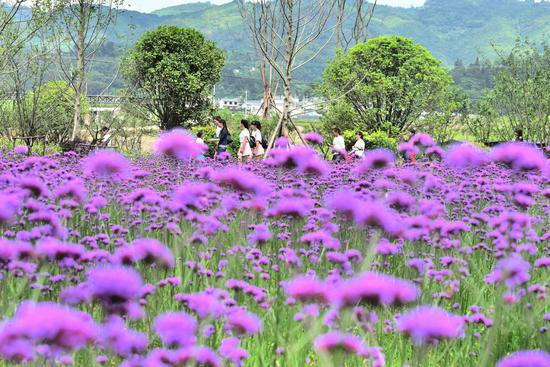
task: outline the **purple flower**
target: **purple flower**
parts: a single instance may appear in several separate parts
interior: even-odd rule
[[[0,226],[8,224],[17,213],[19,208],[19,200],[13,195],[6,194],[0,193]]]
[[[154,239],[137,239],[130,244],[117,250],[113,256],[113,262],[125,265],[129,265],[140,262],[148,264],[152,264],[154,263],[165,268],[173,268],[175,264],[175,261],[171,251],[166,246]]]
[[[388,168],[394,164],[395,158],[394,154],[389,150],[381,148],[373,150],[366,151],[363,158],[359,163],[356,168],[356,172],[360,174],[365,174],[372,170]]]
[[[290,169],[295,169],[299,172],[306,175],[325,176],[329,170],[328,166],[324,161],[320,159],[318,154],[315,150],[305,147],[293,147],[292,149],[278,148],[271,150],[268,158],[265,162],[270,166],[277,167],[282,167]]]
[[[514,169],[528,171],[534,170],[543,171],[548,164],[543,152],[535,147],[525,143],[512,142],[508,143],[502,144],[494,148],[491,152],[491,157],[493,161],[506,164]]]
[[[480,167],[488,161],[488,156],[486,152],[480,148],[471,144],[467,143],[459,144],[453,146],[448,149],[445,155],[445,160],[449,166],[458,169],[464,169],[469,168]]]
[[[339,351],[343,351],[347,353],[352,353],[360,356],[366,348],[362,339],[354,335],[342,333],[337,331],[333,331],[319,336],[314,341],[314,347],[318,352],[331,353]]]
[[[282,217],[286,216],[299,218],[300,217],[304,217],[313,210],[314,205],[313,201],[306,198],[291,197],[287,198],[283,198],[276,203],[272,208],[267,211],[267,217]]]
[[[54,195],[56,199],[64,199],[69,198],[74,200],[79,203],[83,203],[85,200],[87,195],[87,191],[85,186],[81,179],[76,179],[64,182],[56,189]]]
[[[48,188],[46,184],[40,179],[36,177],[24,177],[19,180],[19,185],[23,190],[27,191],[31,195],[38,198],[41,197],[47,197],[50,193]]]
[[[202,346],[196,346],[187,348],[177,351],[173,361],[176,362],[172,365],[181,366],[200,366],[217,367],[221,367],[222,363],[220,359],[216,353],[208,347]]]
[[[291,297],[301,302],[316,302],[329,303],[329,287],[324,282],[305,276],[299,276],[288,282],[284,286],[285,292]]]
[[[204,153],[205,148],[204,145],[197,144],[193,136],[184,130],[182,129],[175,129],[162,134],[155,145],[154,150],[157,155],[162,155],[175,158],[184,161],[195,158]]]
[[[234,337],[230,337],[223,340],[220,345],[219,350],[220,354],[225,358],[231,361],[234,365],[239,366],[243,365],[244,361],[249,355],[247,351],[239,347],[240,340]]]
[[[493,271],[485,279],[487,283],[505,283],[508,288],[512,289],[527,282],[530,278],[529,269],[530,271],[530,263],[526,261],[518,254],[512,254],[511,256],[501,260],[497,263]]]
[[[123,315],[127,314],[134,318],[138,318],[142,315],[136,302],[137,302],[141,295],[141,290],[143,285],[141,277],[138,272],[131,268],[119,266],[99,266],[92,269],[88,272],[87,284],[92,297],[98,300],[109,314],[118,314]]]
[[[259,224],[259,225],[254,226],[254,231],[248,236],[248,240],[250,243],[254,245],[266,243],[268,241],[272,238],[272,234],[269,229],[267,225],[263,224]]]
[[[21,145],[17,146],[13,149],[13,151],[14,153],[20,155],[24,155],[28,154],[29,150],[30,149],[26,146]]]
[[[438,307],[432,306],[421,306],[402,315],[397,322],[397,327],[398,331],[410,337],[416,344],[436,344],[440,341],[450,339],[460,338],[464,336],[464,318],[454,315]]]
[[[316,145],[318,145],[322,144],[324,140],[322,136],[320,134],[313,132],[311,132],[304,135],[304,140],[309,143]]]
[[[36,247],[36,253],[41,256],[51,261],[57,261],[69,258],[76,260],[80,259],[86,251],[83,246],[69,243],[63,243],[56,239],[52,238],[47,238],[39,242]]]
[[[148,344],[147,337],[143,334],[132,330],[127,327],[126,326],[122,318],[113,315],[101,329],[101,344],[106,348],[114,352],[120,356],[130,356],[134,354],[143,353],[146,349]]]
[[[0,354],[3,358],[14,361],[21,361],[33,359],[38,345],[45,345],[49,347],[50,357],[54,358],[65,353],[75,351],[95,342],[98,336],[97,326],[88,314],[52,303],[44,303],[24,302],[17,310],[15,316],[0,327]]]
[[[217,183],[223,186],[227,186],[239,191],[256,194],[257,195],[264,195],[269,193],[268,183],[263,180],[259,177],[251,172],[236,168],[227,168],[212,174],[212,180]]]
[[[430,135],[421,133],[417,133],[419,134],[416,134],[410,138],[409,143],[410,143],[416,146],[430,147],[435,145],[435,143],[433,139]]]
[[[216,295],[209,292],[200,292],[202,293],[190,294],[179,294],[175,296],[176,300],[183,302],[187,308],[194,311],[202,319],[212,318],[213,319],[218,319],[226,313],[226,306]]]
[[[345,281],[333,288],[332,295],[332,300],[334,304],[340,307],[351,307],[364,303],[368,304],[389,306],[396,305],[401,305],[412,302],[418,298],[419,294],[418,288],[410,282],[390,276],[371,272],[365,272],[355,277]]]
[[[226,321],[228,326],[235,332],[239,335],[243,335],[244,334],[249,335],[256,334],[260,332],[262,328],[262,322],[257,316],[246,311],[241,309],[237,309],[226,316]]]
[[[198,325],[195,319],[191,316],[183,312],[172,313],[166,313],[158,316],[155,322],[155,331],[160,337],[163,343],[168,347],[174,347],[183,348],[195,345],[196,341],[196,333],[198,329]]]
[[[130,167],[130,163],[122,154],[108,150],[101,150],[90,154],[82,161],[82,165],[84,173],[89,176],[93,176],[101,178],[111,178],[117,180],[126,177],[129,173]]]
[[[550,355],[546,352],[538,350],[528,350],[516,352],[502,359],[497,363],[496,367],[545,367],[550,366]]]

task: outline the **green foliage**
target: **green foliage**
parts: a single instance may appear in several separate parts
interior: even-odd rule
[[[455,61],[454,66],[451,73],[456,86],[465,92],[469,98],[475,102],[479,102],[480,100],[488,90],[494,88],[496,75],[504,68],[500,63],[489,60],[480,61],[478,57],[476,60],[468,65],[464,65],[463,61],[459,59]]]
[[[330,104],[324,118],[325,122],[339,127],[343,116],[348,123],[369,132],[382,130],[391,135],[398,135],[410,126],[425,112],[437,112],[445,102],[446,92],[451,84],[451,78],[438,60],[431,55],[425,48],[404,37],[377,37],[354,47],[346,54],[340,52],[323,73],[323,83],[319,89],[327,100],[336,101]]]
[[[36,110],[40,120],[39,130],[36,135],[45,135],[50,143],[60,145],[68,141],[70,138],[73,120],[74,102],[75,91],[65,81],[54,81],[46,83],[33,91],[32,91],[25,97],[29,104],[36,100],[37,106]],[[89,112],[89,106],[85,98],[81,98],[83,106],[83,113]]]
[[[542,50],[531,43],[518,41],[512,52],[503,62],[503,69],[497,75],[494,88],[483,99],[480,104],[480,111],[481,119],[470,126],[471,133],[478,138],[486,138],[494,134],[501,141],[514,139],[516,129],[522,129],[525,140],[548,144],[550,140],[550,96],[548,92],[550,84],[550,47],[546,44],[542,44]],[[487,128],[482,127],[487,124]]]
[[[382,131],[377,131],[370,134],[363,132],[363,139],[365,142],[365,149],[370,150],[380,148],[385,148],[395,152],[397,151],[397,140],[389,136],[386,132]],[[345,130],[342,134],[345,140],[347,150],[351,150],[351,149],[355,143],[355,136],[356,130]]]
[[[221,50],[217,48],[214,42],[206,40],[202,34],[193,29],[170,26],[161,26],[155,30],[147,33],[140,39],[128,57],[127,64],[124,74],[130,88],[134,88],[138,95],[142,97],[147,108],[158,120],[160,129],[165,130],[180,126],[187,127],[198,123],[207,118],[212,109],[210,97],[213,86],[220,78],[225,59]]]
[[[463,134],[464,126],[471,117],[472,105],[471,101],[465,93],[459,89],[455,88],[449,88],[442,96],[442,100],[447,101],[441,104],[438,111],[424,115],[416,122],[415,126],[418,130],[429,134],[438,142],[443,143],[459,139]]]

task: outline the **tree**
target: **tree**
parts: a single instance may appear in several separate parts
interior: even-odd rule
[[[486,124],[492,125],[496,134],[496,138],[500,140],[510,140],[514,138],[516,129],[522,129],[525,140],[546,144],[550,143],[550,97],[548,93],[550,82],[550,47],[545,43],[540,48],[527,42],[518,42],[508,57],[499,55],[503,66],[495,80],[495,87],[485,95],[480,104],[480,110]]]
[[[106,32],[109,26],[116,21],[119,9],[123,4],[125,0],[57,0],[61,8],[61,12],[58,31],[54,33],[57,37],[57,43],[61,69],[66,79],[74,90],[74,102],[73,125],[71,140],[75,141],[80,138],[82,117],[82,108],[81,97],[86,91],[87,75],[90,63],[98,50],[106,40]],[[72,45],[68,55],[65,49],[67,44]]]
[[[74,102],[74,91],[68,83],[64,81],[50,81],[31,91],[27,95],[25,98],[35,100],[37,104],[37,112],[41,119],[41,123],[38,130],[40,134],[46,136],[48,142],[61,146],[71,140]],[[86,100],[85,96],[80,96],[82,109],[85,112],[89,110],[89,106]]]
[[[404,37],[378,37],[352,47],[348,53],[339,52],[323,73],[323,80],[320,91],[328,101],[328,113],[334,113],[333,109],[342,108],[348,112],[352,111],[355,116],[354,121],[358,121],[361,129],[370,132],[382,130],[392,134],[397,134],[407,129],[426,112],[438,111],[443,100],[443,95],[453,81],[438,59],[434,58],[425,48]]]
[[[359,43],[367,41],[368,35],[368,29],[376,8],[378,0],[374,0],[372,4],[363,0],[337,0],[337,9],[338,7],[337,18],[338,30],[336,36],[336,47],[346,51],[351,47]],[[351,7],[348,3],[352,2]]]
[[[249,29],[255,44],[263,57],[283,84],[283,105],[278,124],[268,143],[271,148],[276,137],[284,134],[288,124],[292,124],[292,98],[293,76],[296,71],[317,57],[329,42],[338,28],[338,23],[332,26],[330,23],[337,0],[321,0],[317,1],[305,0],[260,0],[252,2],[239,0],[242,16]],[[322,45],[309,54],[304,53],[318,39],[322,41]]]
[[[156,117],[162,130],[170,129],[179,126],[191,125],[201,119],[212,108],[211,93],[213,87],[220,79],[225,59],[222,51],[216,47],[215,43],[206,39],[201,33],[193,29],[183,28],[172,26],[162,26],[154,30],[146,33],[137,43],[127,59],[127,65],[124,74],[130,88],[134,89],[148,112]]]

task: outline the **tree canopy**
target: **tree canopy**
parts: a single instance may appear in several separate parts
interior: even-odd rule
[[[225,58],[221,50],[217,48],[214,42],[208,40],[199,32],[193,29],[184,28],[173,26],[163,26],[147,33],[139,40],[129,55],[125,73],[125,77],[130,87],[141,97],[149,112],[158,118],[160,129],[165,130],[180,126],[188,126],[201,119],[204,114],[210,110],[212,104],[210,97],[214,84],[219,81]]]
[[[325,116],[325,122],[339,124],[344,118],[345,128],[353,127],[372,132],[382,130],[392,134],[400,133],[407,128],[425,112],[438,111],[446,93],[452,82],[451,77],[441,65],[440,61],[434,57],[423,47],[404,37],[378,37],[355,46],[347,53],[340,52],[324,71],[321,92],[330,101]]]

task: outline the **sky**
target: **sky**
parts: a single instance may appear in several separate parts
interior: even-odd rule
[[[185,3],[189,3],[198,2],[198,0],[126,0],[127,5],[125,7],[129,8],[133,10],[144,12],[149,12],[170,6],[177,5]],[[421,6],[426,0],[379,0],[378,3],[381,4],[396,6],[403,6],[407,7],[414,6]],[[229,0],[210,0],[211,3],[216,4],[221,4],[226,3],[231,1]]]

